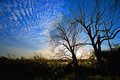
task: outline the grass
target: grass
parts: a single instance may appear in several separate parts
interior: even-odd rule
[[[1,80],[120,80],[120,69],[119,64],[120,66],[119,60],[120,62],[119,55],[119,50],[120,52],[119,48],[117,52],[116,50],[111,52],[112,51],[103,51],[103,54],[107,53],[111,53],[111,55],[116,54],[113,56],[107,56],[103,57],[105,62],[105,65],[104,65],[108,74],[109,75],[104,76],[103,77],[99,68],[99,66],[96,60],[97,59],[93,59],[79,60],[81,62],[79,67],[77,68],[70,66],[69,63],[67,64],[62,64],[62,62],[69,62],[71,61],[65,60],[55,60],[53,59],[51,60],[43,58],[42,57],[37,55],[38,56],[32,56],[34,57],[27,59],[29,58],[23,58],[25,57],[18,58],[14,56],[12,58],[10,55],[7,57],[0,56],[0,72]],[[117,57],[116,55],[117,53]]]

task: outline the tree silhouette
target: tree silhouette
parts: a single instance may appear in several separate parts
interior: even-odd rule
[[[77,56],[76,58],[77,50],[83,45],[76,45],[83,41],[80,40],[82,39],[86,40],[85,39],[80,37],[82,36],[81,33],[81,29],[78,27],[77,26],[78,24],[77,23],[71,24],[66,20],[63,20],[63,21],[55,23],[54,24],[53,29],[50,33],[51,42],[54,42],[56,46],[62,46],[62,49],[64,50],[60,50],[64,56],[66,59],[66,57],[70,57],[70,55],[72,59],[75,66],[78,66]],[[60,55],[60,52],[59,53]]]
[[[101,58],[102,57],[101,52],[101,46],[103,42],[107,42],[108,41],[110,46],[110,40],[115,38],[116,36],[120,31],[119,20],[120,22],[119,9],[118,5],[120,2],[117,0],[92,0],[86,1],[82,0],[78,0],[75,2],[71,2],[72,6],[67,6],[69,10],[70,14],[71,12],[70,16],[72,17],[71,22],[74,23],[72,22],[77,22],[81,25],[77,26],[80,27],[83,29],[84,33],[88,35],[90,42],[91,40],[90,44],[92,45],[95,52],[95,55],[102,69],[103,68],[104,70],[103,63],[103,62]],[[82,44],[78,44],[76,45],[80,45]],[[86,42],[85,46],[87,44]]]

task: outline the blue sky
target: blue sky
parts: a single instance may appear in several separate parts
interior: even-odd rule
[[[37,53],[42,53],[44,56],[53,55],[50,51],[49,43],[47,42],[48,40],[47,36],[49,35],[49,29],[51,29],[51,26],[56,18],[57,17],[59,18],[63,13],[69,14],[70,16],[69,12],[67,13],[67,8],[66,10],[65,6],[68,5],[72,8],[76,7],[78,5],[70,5],[67,2],[73,1],[72,4],[75,4],[75,0],[0,0],[0,56],[6,56],[7,54],[7,52],[18,57],[22,56],[29,57],[34,56],[36,52]],[[111,42],[119,42],[119,38],[116,38],[116,39]],[[87,3],[90,3],[90,0],[88,0]],[[76,11],[78,8],[72,10]],[[107,46],[104,46],[104,48],[107,48]],[[119,36],[120,34],[120,33],[118,34]],[[89,10],[88,12],[90,12]]]
[[[28,56],[33,56],[37,50],[45,50],[49,49],[49,44],[45,41],[47,41],[46,35],[48,34],[48,28],[50,28],[51,23],[56,17],[61,15],[61,12],[64,2],[63,0],[0,0],[0,55],[6,56],[6,52],[7,52],[11,54],[15,54],[17,56],[25,56],[30,57]]]

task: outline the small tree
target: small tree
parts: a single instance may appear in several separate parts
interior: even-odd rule
[[[75,66],[78,66],[77,56],[76,58],[77,50],[82,46],[80,45],[76,45],[78,44],[82,41],[79,41],[82,39],[81,36],[82,38],[81,33],[81,29],[78,27],[77,26],[78,24],[77,23],[71,24],[66,21],[68,20],[65,20],[60,22],[54,23],[53,29],[54,30],[50,31],[50,34],[51,42],[54,42],[56,46],[61,46],[64,51],[61,52],[64,53],[65,56],[63,57],[66,57],[66,55],[70,55],[72,58],[73,62]]]

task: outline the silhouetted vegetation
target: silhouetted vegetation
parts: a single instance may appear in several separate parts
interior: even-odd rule
[[[94,51],[94,55],[95,55],[98,62],[101,67],[101,70],[103,71],[105,71],[104,66],[104,61],[102,60],[101,51],[104,49],[102,45],[107,42],[108,46],[109,44],[110,49],[112,49],[111,44],[111,40],[115,38],[118,34],[120,31],[119,27],[116,26],[118,25],[117,20],[119,23],[120,17],[118,16],[119,8],[119,1],[117,0],[90,0],[86,1],[82,0],[78,0],[76,1],[69,1],[69,3],[66,3],[67,9],[68,7],[69,14],[67,15],[66,16],[67,12],[64,16],[66,21],[66,18],[68,18],[68,22],[72,24],[77,24],[76,26],[80,28],[79,30],[83,30],[80,32],[83,32],[87,39],[88,37],[89,39],[89,41],[88,42],[82,42],[76,45],[83,45],[83,44],[84,43],[84,45],[90,45],[93,47]],[[75,26],[74,28],[76,28]],[[89,1],[91,2],[88,2]]]
[[[0,71],[1,79],[4,80],[114,80],[119,80],[120,70],[120,53],[120,48],[116,48],[118,49],[114,49],[111,51],[102,51],[102,58],[104,62],[104,65],[107,75],[103,76],[101,75],[103,74],[99,66],[95,57],[91,57],[88,59],[78,60],[79,62],[79,67],[76,68],[71,61],[67,60],[57,60],[51,59],[51,60],[43,58],[40,56],[34,56],[33,58],[29,58],[29,59],[23,57],[19,58],[13,57],[5,57],[1,56],[0,59]],[[67,62],[69,63],[64,63]]]
[[[104,64],[106,68],[107,73],[111,75],[116,75],[120,74],[120,62],[119,64],[120,60],[120,47],[110,50],[106,51],[102,51],[102,58],[104,62]]]

